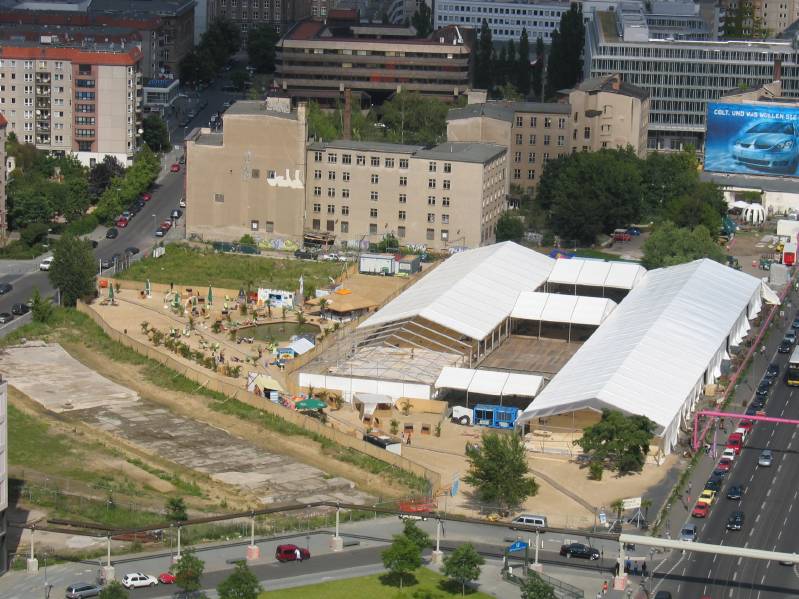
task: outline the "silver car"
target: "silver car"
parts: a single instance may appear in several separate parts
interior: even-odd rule
[[[686,524],[681,531],[679,540],[687,542],[692,542],[696,541],[697,535],[697,525],[693,524]]]
[[[102,587],[93,583],[80,582],[68,586],[66,590],[66,599],[81,599],[99,596],[102,590]]]
[[[764,449],[761,453],[758,460],[758,465],[764,467],[769,467],[772,465],[773,457],[772,451],[768,449]]]

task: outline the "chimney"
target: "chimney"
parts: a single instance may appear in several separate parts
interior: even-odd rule
[[[780,58],[775,58],[774,60],[773,77],[773,81],[781,81],[782,71],[782,66]]]
[[[351,115],[352,110],[351,99],[351,88],[345,88],[344,93],[344,102],[343,125],[343,129],[342,134],[344,140],[351,140],[351,124],[352,120]]]

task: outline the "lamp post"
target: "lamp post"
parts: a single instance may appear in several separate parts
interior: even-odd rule
[[[152,214],[153,220],[153,229],[156,229],[157,214]]]

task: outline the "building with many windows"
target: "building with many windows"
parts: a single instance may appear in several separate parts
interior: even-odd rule
[[[781,79],[785,96],[791,98],[799,97],[799,73],[796,43],[792,40],[736,41],[707,41],[656,39],[649,33],[648,26],[638,18],[638,8],[623,4],[623,10],[597,13],[596,18],[587,25],[584,66],[586,78],[619,73],[624,81],[648,91],[650,98],[648,136],[648,148],[654,150],[678,150],[689,144],[702,149],[704,137],[706,105],[731,90],[742,85],[755,89],[775,79]]]
[[[262,25],[271,25],[279,34],[287,31],[293,23],[311,16],[312,0],[208,0],[208,18],[209,22],[219,18],[224,18],[235,24],[240,30],[243,41],[247,38],[248,31]]]
[[[522,0],[440,0],[434,3],[434,25],[439,28],[455,25],[479,30],[484,19],[491,29],[493,42],[518,41],[524,28],[526,30],[532,46],[537,38],[542,38],[546,44],[551,43],[552,33],[558,29],[562,15],[570,9],[569,0],[540,0],[529,2]]]
[[[20,141],[33,144],[39,149],[74,154],[83,164],[90,164],[112,154],[124,164],[130,162],[138,146],[141,103],[141,78],[139,70],[141,51],[137,45],[99,44],[78,46],[6,41],[0,47],[0,109],[8,122],[8,132],[14,132]]]
[[[336,101],[344,87],[379,101],[401,88],[445,99],[453,99],[469,87],[472,30],[465,31],[458,27],[448,27],[434,32],[427,38],[419,38],[412,27],[366,23],[359,23],[357,10],[347,11],[331,11],[326,21],[305,20],[290,29],[278,43],[275,83],[294,98],[309,98]]]
[[[334,236],[339,242],[380,241],[387,233],[396,236],[402,245],[413,245],[442,250],[454,247],[476,247],[494,242],[496,221],[507,207],[506,148],[495,144],[446,142],[432,148],[410,145],[340,140],[310,144],[308,148],[306,182],[306,231],[324,232]]]

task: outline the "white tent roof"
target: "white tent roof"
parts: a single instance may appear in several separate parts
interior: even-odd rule
[[[600,410],[607,407],[628,413],[645,415],[664,428],[671,424],[736,323],[752,304],[759,302],[761,280],[706,259],[649,272],[552,380],[543,392],[521,415],[520,422],[534,418],[586,408]]]
[[[474,339],[482,339],[491,333],[510,313],[520,292],[535,290],[547,279],[555,260],[512,242],[504,242],[455,254],[430,273],[386,305],[361,324],[358,328],[367,328],[416,317],[421,317]]]
[[[520,319],[599,326],[618,304],[610,299],[534,292],[522,292],[519,297],[511,313],[511,317]]]
[[[289,346],[297,355],[301,355],[309,351],[314,348],[314,344],[309,340],[303,337],[300,337],[292,342]]]
[[[780,219],[777,223],[777,236],[782,237],[789,237],[796,240],[796,236],[799,231],[799,221],[784,219]]]
[[[644,268],[638,264],[626,262],[607,262],[599,260],[574,258],[557,260],[548,278],[547,283],[604,287],[610,287],[624,289],[631,289],[640,282],[646,272]]]
[[[533,397],[537,394],[543,384],[542,376],[496,371],[480,370],[452,367],[445,367],[434,384],[437,389],[446,388],[497,396],[515,396]]]

